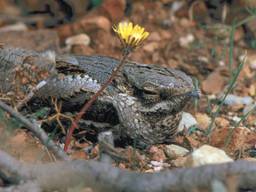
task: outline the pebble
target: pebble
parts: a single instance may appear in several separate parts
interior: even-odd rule
[[[248,105],[252,103],[253,101],[252,97],[248,96],[242,97],[231,94],[229,94],[224,101],[224,104],[229,105],[237,105],[241,104]]]
[[[185,148],[177,145],[171,144],[172,145],[167,145],[165,146],[165,150],[166,156],[172,159],[177,159],[175,158],[180,157],[184,156],[189,153],[189,152],[190,151]]]
[[[67,38],[65,42],[66,45],[72,47],[70,46],[77,45],[83,45],[88,46],[90,44],[90,40],[91,41],[89,36],[85,34],[77,34],[79,35],[72,36]]]
[[[167,163],[165,163],[161,161],[150,161],[150,164],[148,166],[154,170],[154,172],[158,172],[164,169],[165,168],[167,168],[171,166]]]
[[[249,95],[252,96],[256,96],[256,85],[252,84],[251,84],[249,88]]]
[[[236,116],[235,116],[231,118],[233,119],[232,120],[236,123],[237,123],[242,119],[240,117]]]
[[[230,123],[228,120],[222,117],[218,117],[215,119],[215,123],[217,126],[218,127],[224,128],[229,127]]]
[[[164,152],[163,149],[160,148],[156,146],[151,146],[149,150],[150,156],[151,154],[151,159],[155,161],[159,161],[160,162],[166,160],[166,157]]]
[[[189,129],[191,126],[196,125],[198,124],[196,120],[191,114],[186,112],[182,112],[182,117],[180,122],[178,126],[178,131],[180,132],[184,130],[185,129]]]
[[[153,53],[157,48],[158,50],[159,44],[155,42],[151,42],[149,43],[148,43],[143,46],[143,50],[144,50],[149,53]]]
[[[184,2],[182,1],[175,1],[172,3],[171,10],[171,11],[175,13],[176,12],[181,9],[184,5]]]
[[[246,62],[250,67],[251,69],[256,70],[256,56],[255,52],[249,52],[246,56]],[[246,55],[241,55],[239,58],[240,61],[243,61],[245,56]]]
[[[256,111],[256,103],[252,103],[246,106],[245,107],[243,110],[243,114],[245,115],[253,110]]]
[[[202,146],[189,155],[185,163],[187,167],[193,167],[200,166],[208,164],[214,164],[221,163],[232,162],[233,160],[222,150],[218,148],[213,147],[209,145],[204,145]]]
[[[195,38],[193,34],[187,34],[186,36],[182,37],[180,37],[179,42],[180,46],[183,47],[188,48],[191,43],[194,42]]]
[[[161,37],[159,33],[157,32],[153,32],[149,35],[148,40],[149,41],[160,41],[161,39]]]
[[[112,25],[108,18],[107,18],[103,16],[93,16],[89,18],[86,17],[82,19],[80,24],[83,28],[84,29],[86,30],[84,31],[104,30],[106,32],[110,32],[112,28]]]
[[[0,32],[16,31],[27,31],[28,29],[28,27],[23,23],[20,22],[15,24],[5,26],[0,28]]]
[[[196,119],[198,123],[199,128],[205,130],[207,129],[211,122],[211,118],[206,114],[201,113],[197,113],[195,116]]]
[[[208,75],[208,77],[203,81],[202,82],[202,91],[207,94],[217,94],[224,90],[223,89],[223,88],[225,84],[225,81],[222,74],[221,73],[222,69],[221,68],[217,68],[215,71]]]

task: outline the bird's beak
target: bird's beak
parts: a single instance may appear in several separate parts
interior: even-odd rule
[[[197,99],[199,99],[201,96],[201,91],[198,89],[196,89],[188,93],[188,96],[193,97]]]

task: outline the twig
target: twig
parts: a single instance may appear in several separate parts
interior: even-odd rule
[[[31,90],[27,96],[26,94],[26,96],[23,100],[18,103],[16,107],[18,111],[19,110],[23,107],[23,106],[27,104],[35,94],[36,90],[37,91],[45,85],[46,85],[47,82],[44,80],[40,82],[39,82],[36,87]]]
[[[20,169],[24,172],[17,171],[19,175],[26,183],[32,180],[38,184],[38,187],[44,191],[65,191],[74,187],[80,186],[89,187],[98,192],[108,191],[117,192],[123,191],[136,192],[175,192],[180,191],[184,192],[197,191],[212,191],[212,187],[213,181],[217,181],[225,185],[232,179],[233,179],[232,185],[235,185],[237,190],[243,188],[254,190],[256,189],[256,184],[255,180],[256,176],[256,163],[247,161],[240,161],[222,164],[208,165],[192,168],[184,168],[169,170],[158,173],[139,173],[112,167],[111,165],[104,163],[92,161],[79,160],[48,163],[49,164],[26,165],[22,164],[4,152],[0,150],[0,168],[9,171],[8,168],[13,170],[11,166],[6,167],[7,161],[3,161],[7,159],[20,165]],[[17,166],[13,163],[13,167],[17,168]]]
[[[114,137],[111,131],[107,131],[99,133],[98,137],[99,145],[100,157],[100,161],[103,162],[111,164],[111,163],[115,161],[112,160],[119,161],[123,161],[128,162],[128,158],[118,152],[119,151],[115,149],[114,144]]]
[[[57,146],[47,135],[44,131],[45,130],[41,129],[38,125],[32,123],[26,118],[1,101],[0,102],[0,108],[1,108],[12,115],[13,116],[25,125],[27,129],[34,133],[35,135],[42,143],[44,145],[51,151],[60,159],[65,160],[69,160],[69,158],[62,149]]]

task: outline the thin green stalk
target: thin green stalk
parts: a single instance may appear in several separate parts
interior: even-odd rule
[[[193,80],[195,89],[197,90],[201,90],[199,88],[199,82],[195,77]],[[199,105],[198,99],[195,99],[194,101],[194,105],[195,111],[198,111],[198,103]]]
[[[229,93],[231,92],[234,87],[236,81],[242,69],[246,59],[246,56],[240,64],[239,64],[238,68],[233,75],[227,90],[224,95],[222,99],[221,100],[220,104],[219,104],[217,109],[214,113],[211,119],[211,122],[206,132],[206,133],[208,136],[211,132],[216,118],[219,114],[221,109],[224,104],[224,102]]]
[[[245,62],[245,58],[239,65],[237,70],[232,74],[232,78],[230,82],[230,84],[224,96],[221,100],[221,102],[218,106],[217,110],[213,114],[210,125],[209,125],[207,130],[206,133],[208,135],[208,137],[211,132],[216,118],[218,116],[221,109],[227,96],[232,90],[235,83]],[[252,15],[248,17],[241,21],[237,23],[232,25],[232,27],[230,35],[230,41],[229,60],[229,64],[228,66],[230,71],[232,71],[233,56],[234,42],[234,33],[236,29],[237,28],[255,19],[256,15],[254,14],[250,14]]]
[[[236,28],[234,23],[233,23],[231,28],[230,37],[229,43],[230,43],[229,55],[229,59],[228,68],[231,75],[233,61],[233,57],[234,43],[234,36],[235,30]]]
[[[241,21],[234,25],[235,28],[240,27],[240,26],[249,22],[253,20],[255,20],[256,15],[250,15],[250,16]]]
[[[224,148],[226,148],[229,144],[231,140],[233,134],[236,128],[239,127],[239,126],[241,123],[242,122],[246,119],[247,119],[247,118],[252,112],[256,110],[256,106],[254,106],[254,107],[241,117],[241,119],[235,124],[233,129],[229,129],[228,134],[228,135],[225,141]]]

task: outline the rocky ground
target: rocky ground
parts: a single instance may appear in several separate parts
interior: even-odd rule
[[[176,68],[185,72],[198,81],[202,94],[200,100],[187,107],[183,123],[180,127],[181,131],[173,144],[153,146],[146,151],[135,149],[131,146],[124,148],[116,148],[119,153],[127,157],[127,161],[116,162],[118,167],[149,172],[159,171],[165,168],[169,168],[200,165],[212,162],[223,162],[244,159],[255,161],[256,149],[256,115],[255,111],[256,85],[256,40],[252,38],[248,41],[248,31],[244,31],[242,26],[238,25],[232,32],[232,22],[225,24],[212,18],[208,15],[209,11],[203,2],[190,7],[185,3],[173,0],[149,1],[133,1],[130,5],[121,0],[106,0],[101,4],[91,4],[91,9],[82,9],[74,3],[71,16],[54,3],[46,2],[50,8],[49,12],[45,11],[45,4],[35,0],[22,1],[25,5],[16,6],[9,1],[0,0],[0,42],[12,46],[40,51],[51,50],[61,53],[88,55],[105,55],[120,58],[121,54],[120,42],[113,32],[112,25],[122,20],[128,20],[141,25],[151,34],[143,45],[135,50],[128,59],[141,63],[154,64]],[[23,129],[15,129],[16,125],[1,111],[1,125],[0,130],[1,148],[18,158],[29,162],[54,161],[54,156],[46,150],[32,134]],[[69,153],[73,159],[97,159],[99,154],[98,145],[93,145],[90,151],[84,150],[92,146],[90,143],[77,140],[72,143],[72,148]],[[239,11],[237,23],[253,16]],[[256,34],[255,19],[247,22],[252,33]],[[234,85],[224,101],[223,97],[229,88],[233,79]],[[243,66],[237,79],[234,80],[238,67],[243,62]],[[56,139],[57,144],[63,142]],[[84,8],[90,7],[84,3]],[[194,20],[189,17],[192,13]],[[232,17],[228,15],[227,21]],[[219,110],[218,115],[214,115]]]

